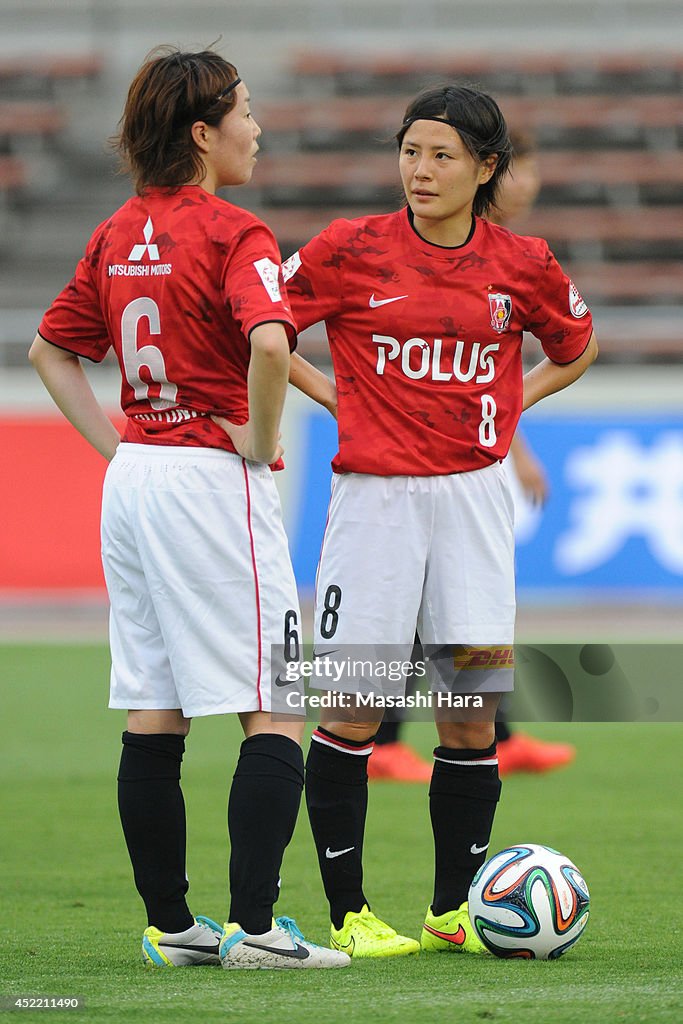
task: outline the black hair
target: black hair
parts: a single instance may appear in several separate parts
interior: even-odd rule
[[[409,105],[405,113],[402,125],[396,136],[399,148],[408,129],[415,121],[423,119],[439,121],[449,124],[457,131],[464,144],[476,161],[481,162],[491,155],[497,155],[496,167],[489,181],[479,186],[473,202],[473,213],[483,216],[495,202],[497,192],[502,179],[508,171],[512,153],[512,147],[506,122],[495,100],[487,94],[472,86],[452,84],[428,89],[419,94]]]

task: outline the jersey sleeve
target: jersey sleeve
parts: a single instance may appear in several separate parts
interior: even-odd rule
[[[578,358],[585,349],[593,331],[592,317],[588,308],[572,281],[564,272],[550,250],[546,248],[546,259],[529,312],[526,328],[540,340],[543,349],[548,358],[559,364],[567,364]]]
[[[281,322],[286,329],[291,351],[296,347],[296,327],[284,285],[280,263],[280,253],[274,236],[264,223],[256,222],[244,231],[225,265],[222,284],[224,300],[230,309],[244,336],[248,338],[252,330],[262,324],[272,322]]]
[[[344,259],[340,253],[335,230],[335,222],[287,259],[283,265],[283,271],[294,316],[300,331],[318,322],[330,319],[340,311],[343,303],[342,270]]]
[[[103,312],[95,279],[94,270],[97,264],[100,242],[95,234],[87,248],[84,257],[79,261],[74,276],[52,303],[41,321],[38,332],[44,339],[68,351],[96,362],[101,362],[111,346],[111,339]]]

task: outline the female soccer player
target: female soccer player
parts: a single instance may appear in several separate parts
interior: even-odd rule
[[[532,134],[511,129],[509,135],[514,150],[509,172],[499,183],[495,207],[489,209],[487,216],[495,223],[515,229],[516,222],[526,216],[532,208],[540,190],[541,184],[535,140]],[[496,719],[497,758],[500,777],[516,772],[546,772],[566,765],[575,758],[574,745],[545,740],[518,730],[510,725],[500,707]],[[414,750],[401,739],[402,721],[384,718],[375,738],[373,752],[368,761],[368,778],[395,781],[423,782],[431,780],[432,767]],[[542,506],[548,497],[548,480],[543,466],[518,427],[511,442],[505,466],[511,473],[516,535],[518,531],[517,501],[523,496],[525,503]],[[411,659],[423,660],[423,653],[416,637],[416,648]]]
[[[542,239],[520,237],[484,218],[508,169],[510,146],[505,120],[493,99],[476,89],[453,86],[425,91],[408,108],[398,134],[400,174],[407,205],[397,213],[334,222],[283,265],[298,329],[325,320],[337,383],[339,443],[331,501],[318,572],[315,617],[315,651],[342,659],[345,645],[404,645],[409,652],[416,627],[425,646],[452,652],[450,665],[468,665],[468,648],[478,648],[476,663],[497,660],[513,643],[515,605],[512,508],[502,461],[507,454],[521,411],[578,379],[597,356],[597,347],[587,306]],[[500,790],[493,725],[500,691],[510,685],[510,669],[481,673],[484,721],[439,721],[429,805],[435,844],[435,888],[419,943],[425,951],[484,951],[469,922],[466,901],[470,881],[485,858]],[[331,915],[333,945],[358,957],[416,953],[418,942],[399,935],[371,913],[362,886],[362,850],[367,798],[367,762],[381,713],[360,713],[350,722],[332,708],[314,733],[307,761],[306,798]],[[290,380],[324,405],[332,407],[331,385],[323,386],[294,355]],[[523,377],[520,345],[525,329],[540,339],[546,358]]]
[[[149,57],[130,86],[118,140],[138,193],[95,230],[73,279],[45,314],[29,356],[62,413],[110,463],[105,480],[102,515],[103,564],[111,605],[111,707],[129,710],[119,773],[119,809],[136,882],[148,914],[142,958],[159,966],[222,963],[224,967],[335,967],[349,964],[348,957],[306,942],[290,918],[271,921],[282,857],[294,829],[303,784],[302,725],[271,720],[271,651],[298,644],[297,595],[270,464],[279,458],[278,432],[296,331],[279,276],[279,252],[271,232],[257,218],[215,196],[218,188],[250,181],[261,132],[250,111],[248,91],[233,65],[211,51],[192,53],[162,50]],[[237,712],[245,734],[229,799],[231,908],[225,928],[188,911],[185,863],[186,825],[179,770],[192,717]],[[81,367],[82,357],[99,363],[112,347],[119,362],[126,427],[122,439],[96,400]],[[210,417],[220,412],[233,424],[230,437]]]

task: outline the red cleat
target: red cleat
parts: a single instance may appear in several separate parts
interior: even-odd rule
[[[379,780],[409,782],[430,782],[432,774],[432,765],[424,760],[410,747],[406,744],[401,742],[394,742],[386,744],[376,745],[368,761],[368,779],[373,780]]]
[[[500,776],[518,772],[546,772],[569,764],[575,757],[575,747],[570,744],[549,742],[535,738],[525,733],[515,732],[506,740],[497,742],[497,751],[499,772]]]

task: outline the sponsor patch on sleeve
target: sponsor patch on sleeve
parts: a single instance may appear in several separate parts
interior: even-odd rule
[[[583,318],[588,312],[588,308],[580,293],[572,281],[569,281],[569,306],[572,316],[578,319]]]
[[[254,262],[254,266],[270,298],[273,303],[281,301],[281,295],[279,283],[279,266],[267,257]]]
[[[301,265],[301,258],[298,250],[282,263],[283,279],[285,283],[295,274]]]

